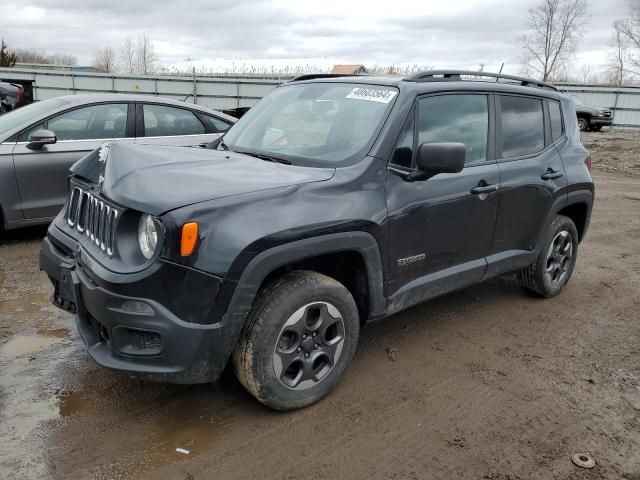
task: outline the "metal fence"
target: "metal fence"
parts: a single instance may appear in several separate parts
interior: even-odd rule
[[[102,74],[98,73],[35,69],[0,68],[0,79],[8,81],[19,81],[31,87],[33,100],[37,101],[64,95],[80,93],[134,93],[154,95],[201,104],[218,110],[241,107],[250,107],[280,84],[284,80],[248,78],[222,78],[218,77],[161,75],[155,76]],[[612,110],[614,126],[640,128],[640,87],[617,87],[558,84],[561,91],[576,97],[584,104],[599,107],[605,107]]]
[[[65,95],[83,93],[125,93],[153,95],[200,104],[218,110],[241,107],[250,107],[280,84],[282,80],[261,79],[215,78],[194,76],[161,76],[119,75],[51,70],[7,68],[0,68],[0,79],[7,81],[17,81],[31,87],[33,100],[37,101]]]
[[[635,128],[640,128],[640,87],[618,87],[575,85],[557,85],[561,91],[579,99],[583,104],[598,107],[607,108],[612,111],[614,127]]]

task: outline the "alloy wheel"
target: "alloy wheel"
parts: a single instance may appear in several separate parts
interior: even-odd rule
[[[545,276],[550,285],[557,285],[564,281],[570,268],[573,255],[573,243],[571,235],[567,231],[563,230],[555,236],[549,248],[546,261]]]
[[[345,336],[345,327],[343,318],[338,309],[329,302],[313,302],[298,309],[286,321],[278,337],[273,354],[273,366],[276,377],[286,387],[293,390],[305,390],[318,384],[329,374],[340,358],[344,344]]]

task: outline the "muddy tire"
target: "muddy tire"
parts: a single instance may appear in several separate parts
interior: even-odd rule
[[[587,119],[583,118],[578,118],[577,121],[579,130],[582,131],[587,131],[588,127],[588,123]]]
[[[574,269],[578,251],[578,236],[576,227],[571,219],[562,215],[558,215],[553,220],[545,236],[537,258],[535,262],[518,273],[518,279],[521,286],[533,294],[546,298],[556,296],[568,282]]]
[[[263,404],[273,409],[284,411],[305,407],[318,401],[331,391],[349,365],[356,349],[359,333],[359,317],[355,301],[347,289],[334,279],[315,272],[302,270],[288,273],[274,280],[260,291],[233,355],[233,365],[236,376],[246,389]]]

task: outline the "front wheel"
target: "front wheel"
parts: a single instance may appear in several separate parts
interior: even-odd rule
[[[348,366],[356,349],[359,332],[359,317],[355,301],[347,289],[334,279],[313,271],[295,271],[282,276],[261,290],[243,331],[240,341],[233,354],[233,362],[235,374],[248,391],[262,403],[276,410],[290,410],[305,407],[321,399],[334,387]]]
[[[539,296],[546,297],[557,296],[569,280],[575,265],[578,249],[578,235],[574,222],[566,216],[558,215],[553,220],[545,236],[541,249],[535,262],[519,272],[518,277],[520,285],[527,290]]]
[[[584,118],[578,118],[578,126],[580,131],[587,131],[588,127],[588,123],[586,119]]]

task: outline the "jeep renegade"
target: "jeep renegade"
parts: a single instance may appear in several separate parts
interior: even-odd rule
[[[361,323],[382,318],[432,298],[502,274],[516,273],[522,286],[541,298],[557,295],[572,275],[580,242],[587,232],[594,195],[589,154],[580,143],[574,103],[550,84],[529,79],[483,72],[427,71],[403,79],[368,76],[309,75],[292,80],[265,97],[208,149],[111,144],[93,152],[72,167],[67,204],[51,225],[41,251],[41,266],[54,283],[53,304],[75,314],[78,329],[91,357],[101,365],[142,378],[184,383],[213,382],[230,361],[240,382],[262,403],[279,411],[300,408],[322,399],[336,384],[354,356]]]

